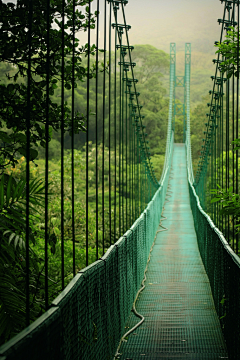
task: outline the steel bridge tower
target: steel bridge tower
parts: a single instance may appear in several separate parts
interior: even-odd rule
[[[187,82],[190,81],[191,61],[191,43],[185,43],[185,72],[184,76],[176,76],[176,44],[171,42],[170,47],[170,72],[174,78],[173,101],[173,115],[172,126],[173,132],[175,129],[175,117],[181,115],[183,116],[183,142],[185,142],[185,136],[187,128],[187,106],[190,105],[186,103],[188,102],[187,95]],[[184,88],[184,103],[176,102],[176,87],[180,87]]]

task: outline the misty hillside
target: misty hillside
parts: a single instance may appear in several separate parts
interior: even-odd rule
[[[184,71],[184,50],[186,42],[190,42],[192,46],[192,61],[191,84],[191,101],[192,105],[201,101],[202,96],[206,96],[212,85],[210,76],[214,74],[214,67],[211,59],[216,58],[215,51],[214,42],[220,40],[220,27],[217,20],[223,16],[223,11],[224,7],[219,0],[178,0],[164,1],[148,0],[147,4],[142,0],[130,0],[126,8],[127,21],[132,27],[129,33],[130,42],[133,44],[149,44],[164,51],[169,54],[170,43],[175,41],[177,49],[177,75],[183,75]],[[167,90],[169,78],[164,78],[163,82]]]
[[[178,50],[183,49],[185,42],[191,42],[193,50],[205,53],[215,53],[212,49],[213,43],[220,38],[220,27],[217,20],[223,16],[223,11],[224,7],[219,0],[178,0],[164,1],[148,0],[147,5],[144,0],[130,0],[126,8],[126,12],[127,22],[132,26],[129,34],[131,43],[138,44],[150,44],[169,53],[169,46],[170,42],[176,42]]]

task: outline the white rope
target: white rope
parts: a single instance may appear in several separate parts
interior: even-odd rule
[[[135,306],[137,300],[140,293],[144,290],[145,286],[144,284],[146,280],[146,273],[148,269],[148,263],[150,262],[151,254],[152,251],[155,244],[156,238],[158,233],[163,231],[167,231],[169,229],[162,225],[162,221],[166,220],[168,218],[164,216],[163,215],[164,209],[165,209],[163,205],[163,207],[161,217],[159,225],[162,229],[157,231],[152,245],[150,251],[146,267],[144,273],[144,277],[142,281],[140,290],[138,291],[133,304],[132,310],[135,315],[141,319],[141,321],[135,325],[135,326],[125,333],[121,339],[115,354],[114,359],[119,359],[119,357],[123,354],[119,353],[119,352],[122,342],[127,341],[126,337],[130,334],[143,323],[145,319],[144,316],[138,313]],[[170,197],[172,196],[170,195],[165,195]]]

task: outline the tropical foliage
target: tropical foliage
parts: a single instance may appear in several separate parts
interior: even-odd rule
[[[219,41],[215,46],[219,49],[215,52],[221,54],[223,58],[220,63],[219,66],[221,70],[223,73],[227,72],[227,78],[231,78],[233,75],[238,78],[239,74],[239,35],[235,28],[232,25],[227,32],[226,39],[220,43]]]
[[[80,31],[86,31],[88,27],[94,30],[97,13],[91,14],[88,5],[83,11],[81,7],[89,3],[84,0],[74,1],[75,7],[82,6],[75,11],[75,16],[73,20],[73,0],[68,0],[65,5],[64,12],[65,23],[64,28],[64,42],[62,42],[62,1],[58,0],[51,1],[47,14],[47,4],[45,0],[39,0],[31,2],[27,0],[18,0],[17,4],[0,2],[0,58],[6,76],[0,87],[1,102],[0,107],[0,125],[2,129],[0,133],[0,169],[7,165],[4,161],[6,157],[12,165],[16,163],[16,153],[26,156],[27,138],[25,131],[28,122],[30,151],[28,151],[30,160],[36,159],[38,155],[37,148],[40,144],[43,148],[51,138],[52,130],[57,131],[61,126],[64,132],[68,131],[70,134],[85,131],[84,120],[84,115],[75,110],[73,119],[74,129],[72,125],[71,106],[64,101],[60,104],[52,97],[60,83],[68,90],[77,87],[77,83],[87,77],[91,78],[96,76],[96,63],[89,69],[83,64],[82,57],[88,54],[95,55],[95,45],[80,46],[76,34]],[[48,134],[45,128],[47,120],[50,127]],[[51,49],[48,53],[47,44],[51,44]],[[75,70],[73,79],[72,74],[73,64]],[[35,34],[30,38],[29,33]],[[31,98],[31,107],[28,105]]]
[[[41,313],[41,300],[37,300],[43,275],[41,265],[41,260],[38,255],[34,252],[33,247],[36,243],[37,236],[39,236],[37,229],[34,224],[39,215],[38,209],[43,207],[45,196],[43,181],[35,179],[30,181],[28,190],[26,180],[17,180],[11,175],[4,174],[1,178],[0,185],[0,230],[1,238],[0,247],[1,251],[0,266],[0,338],[4,341],[14,334],[21,330],[25,317],[26,287],[26,273],[28,270],[30,275],[31,307],[31,318],[35,318]],[[29,266],[26,262],[26,233],[29,233],[30,249]],[[29,224],[27,229],[26,222],[26,205],[29,201]],[[52,237],[48,237],[49,245],[56,240]],[[27,200],[27,193],[29,196]]]
[[[210,192],[213,196],[211,203],[219,202],[221,206],[220,215],[225,215],[230,216],[231,222],[236,221],[234,226],[239,233],[240,229],[240,225],[239,221],[240,217],[240,199],[239,194],[235,193],[233,189],[232,183],[233,175],[233,164],[236,169],[236,155],[233,163],[233,152],[240,149],[240,139],[235,139],[232,143],[234,146],[233,150],[234,151],[229,151],[229,157],[230,161],[229,162],[228,175],[230,180],[230,184],[229,188],[223,187],[217,184],[217,189],[211,189]],[[224,180],[226,177],[226,168],[224,165],[223,170]],[[223,154],[223,162],[226,163],[226,151]],[[239,158],[238,160],[238,168],[239,166]]]

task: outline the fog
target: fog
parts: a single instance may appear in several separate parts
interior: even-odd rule
[[[214,53],[213,42],[219,40],[220,28],[218,24],[217,19],[223,16],[224,5],[218,0],[143,0],[129,0],[128,4],[125,8],[127,21],[132,27],[130,34],[131,44],[143,44],[147,43],[155,46],[169,53],[169,42],[177,42],[177,49],[184,49],[184,42],[191,42],[193,51],[197,51]]]

